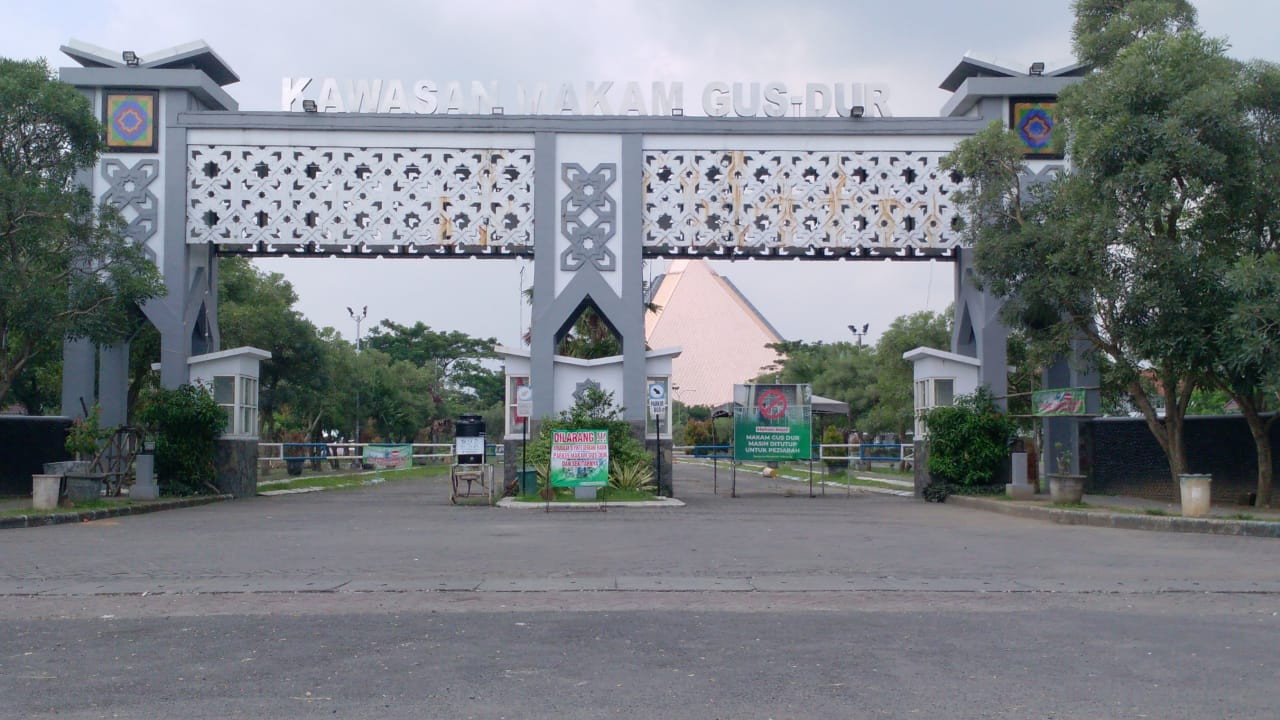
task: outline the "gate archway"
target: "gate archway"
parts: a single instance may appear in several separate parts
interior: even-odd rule
[[[621,372],[613,381],[628,420],[643,428],[646,374],[642,265],[645,259],[687,257],[824,260],[950,260],[957,266],[955,350],[979,359],[983,381],[998,395],[1005,393],[1005,330],[996,317],[997,303],[974,289],[952,199],[961,179],[940,171],[939,161],[960,141],[1008,114],[1015,97],[1052,100],[1080,68],[1033,76],[966,60],[942,84],[956,94],[940,117],[772,117],[431,115],[240,111],[222,87],[239,79],[210,48],[198,43],[134,67],[82,45],[63,49],[84,67],[62,69],[62,79],[82,89],[102,113],[127,101],[138,106],[148,142],[110,142],[93,177],[82,178],[98,197],[121,206],[131,234],[161,267],[168,293],[144,309],[162,337],[161,382],[168,387],[187,382],[190,356],[218,349],[216,259],[219,255],[420,258],[533,258],[535,288],[529,361],[534,417],[552,415],[572,393],[556,373],[555,333],[590,303],[618,333],[622,344]],[[100,401],[106,422],[123,420],[125,345],[101,349]],[[63,407],[74,412],[77,397],[94,397],[92,374],[73,371],[64,374]],[[94,349],[81,342],[66,344],[67,369],[91,368]],[[1051,172],[1053,161],[1037,160],[1035,172]]]

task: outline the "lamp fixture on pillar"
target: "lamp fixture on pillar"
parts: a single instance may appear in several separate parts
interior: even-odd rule
[[[859,105],[853,105],[850,110],[850,118],[862,118],[865,113],[865,106]]]
[[[863,337],[868,333],[869,327],[869,323],[864,323],[860,331],[856,324],[847,325],[852,334],[856,337],[858,346],[861,347],[863,343]]]
[[[315,113],[319,110],[316,101],[313,99],[303,99],[302,104],[303,110],[308,113]]]
[[[127,50],[122,52],[122,59],[128,67],[138,67],[140,63],[140,59],[135,51]]]
[[[1029,70],[1029,75],[1036,77],[1042,76],[1045,69],[1045,63],[1037,61],[1031,64]]]

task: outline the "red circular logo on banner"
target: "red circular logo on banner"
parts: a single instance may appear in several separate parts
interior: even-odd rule
[[[775,420],[784,416],[787,410],[788,404],[787,400],[783,392],[777,389],[769,389],[761,393],[757,399],[757,407],[762,417],[769,420]]]

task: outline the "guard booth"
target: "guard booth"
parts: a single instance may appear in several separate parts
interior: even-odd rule
[[[456,504],[463,498],[485,498],[488,504],[492,504],[494,497],[494,478],[493,467],[485,462],[485,424],[481,416],[472,414],[461,415],[455,424],[455,461],[451,469],[451,503]]]

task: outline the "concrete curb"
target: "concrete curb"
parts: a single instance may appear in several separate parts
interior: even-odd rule
[[[0,529],[36,527],[69,523],[86,522],[121,516],[143,514],[160,511],[198,506],[233,499],[231,494],[193,497],[136,505],[91,510],[56,512],[14,516],[0,518]]]
[[[1169,532],[1197,533],[1255,537],[1280,538],[1280,522],[1236,520],[1219,518],[1192,518],[1115,513],[1104,510],[1075,510],[1022,504],[1017,502],[994,500],[977,497],[951,495],[946,500],[947,504],[999,513],[1019,517],[1051,521],[1061,524]]]

